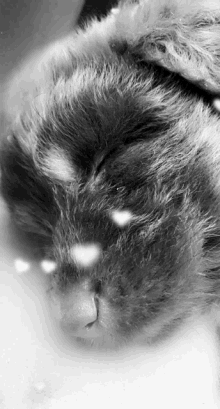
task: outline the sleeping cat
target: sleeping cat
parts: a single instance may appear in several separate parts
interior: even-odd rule
[[[173,0],[155,1],[140,0],[123,2],[100,21],[93,19],[67,37],[32,56],[10,83],[6,101],[6,111],[10,125],[8,137],[3,140],[1,151],[2,192],[15,222],[20,228],[37,238],[44,255],[55,261],[57,266],[52,278],[51,298],[62,327],[78,339],[93,344],[124,344],[143,333],[149,342],[161,339],[194,314],[206,313],[219,302],[220,286],[220,117],[214,100],[220,91],[220,4],[185,0],[179,4]]]

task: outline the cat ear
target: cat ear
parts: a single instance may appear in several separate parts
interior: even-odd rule
[[[130,2],[129,6],[124,8],[119,14],[116,24],[119,35],[126,40],[133,53],[137,55],[142,61],[153,62],[163,67],[172,72],[177,73],[191,82],[211,93],[219,94],[220,90],[220,4],[219,0],[210,1],[184,0],[180,2],[172,0],[155,0],[154,2],[145,0],[141,0],[136,4]]]

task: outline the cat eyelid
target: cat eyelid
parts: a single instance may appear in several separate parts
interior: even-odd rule
[[[118,147],[116,148],[111,149],[107,152],[101,157],[99,161],[97,161],[95,172],[96,176],[97,175],[102,171],[102,169],[106,163],[107,162],[109,161],[110,157],[114,155],[116,151],[117,152],[118,151]]]

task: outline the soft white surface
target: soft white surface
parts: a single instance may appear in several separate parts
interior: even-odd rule
[[[177,336],[157,348],[137,347],[116,353],[99,353],[92,351],[82,351],[68,341],[54,324],[49,312],[46,292],[48,275],[44,273],[38,263],[31,258],[31,254],[25,246],[15,240],[10,230],[6,210],[1,204],[0,223],[0,258],[1,262],[0,287],[0,318],[1,326],[0,349],[0,409],[29,409],[33,408],[44,409],[78,409],[85,408],[106,409],[115,408],[184,409],[188,408],[199,409],[211,409],[220,407],[217,397],[217,369],[218,363],[217,342],[211,330],[212,326],[206,319],[201,319],[181,330]],[[17,273],[14,262],[18,258],[30,264],[30,269],[22,274]]]

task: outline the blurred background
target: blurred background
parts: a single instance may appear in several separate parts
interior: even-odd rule
[[[8,77],[23,61],[29,54],[53,41],[58,39],[69,33],[77,24],[82,25],[90,17],[94,15],[103,15],[112,7],[116,4],[117,0],[105,0],[101,2],[100,0],[10,0],[0,0],[0,127],[1,137],[5,134],[7,126],[3,115],[4,93]]]
[[[37,0],[0,0],[0,82],[3,82],[4,78],[28,53],[37,48],[47,44],[47,43],[63,36],[67,33],[79,22],[80,24],[92,15],[105,14],[107,10],[117,2],[114,0],[106,0],[102,1],[98,0]]]
[[[10,0],[0,0],[0,126],[1,136],[5,131],[5,124],[2,112],[4,93],[6,82],[12,71],[17,69],[27,55],[55,40],[64,36],[72,30],[77,24],[82,25],[90,17],[94,15],[104,15],[112,7],[117,3],[117,0],[105,0],[101,2],[100,0]]]

